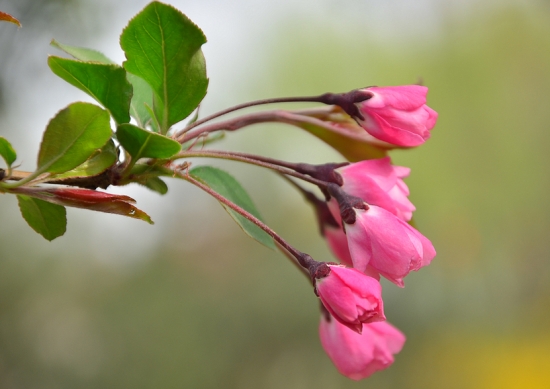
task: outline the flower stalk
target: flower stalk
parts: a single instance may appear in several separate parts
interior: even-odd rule
[[[173,159],[190,158],[202,157],[207,158],[214,158],[238,161],[270,169],[278,172],[284,175],[289,175],[318,186],[319,187],[324,189],[328,183],[327,182],[310,176],[301,172],[300,166],[305,164],[297,164],[249,154],[225,151],[209,150],[192,151],[183,151],[177,154]]]
[[[315,279],[316,272],[322,263],[316,261],[310,256],[298,250],[290,244],[271,228],[249,212],[226,198],[194,178],[188,174],[178,174],[178,177],[187,181],[206,192],[220,202],[238,213],[256,225],[273,238],[275,242],[294,257],[299,265],[310,274],[312,281]]]

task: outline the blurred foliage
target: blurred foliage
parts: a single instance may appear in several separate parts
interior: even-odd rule
[[[322,20],[307,20],[307,28],[316,34],[300,33],[305,21],[291,19],[279,29],[260,97],[345,90],[370,84],[391,85],[415,82],[420,75],[430,89],[428,103],[441,114],[431,140],[417,150],[391,153],[395,163],[413,167],[409,183],[418,228],[433,241],[439,254],[430,266],[408,277],[404,290],[384,282],[384,295],[388,318],[406,333],[409,341],[391,368],[357,384],[340,376],[324,354],[317,338],[318,304],[310,288],[284,257],[246,239],[213,200],[196,200],[194,190],[182,184],[173,185],[162,201],[175,208],[153,228],[162,231],[156,246],[136,253],[129,248],[140,245],[131,223],[113,232],[131,251],[122,251],[135,265],[118,268],[97,260],[97,246],[116,250],[115,241],[81,240],[92,230],[86,219],[71,228],[75,232],[50,245],[10,224],[14,204],[3,202],[0,252],[0,388],[95,388],[99,387],[172,388],[351,388],[355,387],[428,389],[433,388],[550,388],[550,256],[548,248],[550,178],[548,174],[550,125],[550,9],[541,3],[530,7],[509,5],[471,13],[461,21],[443,13],[438,36],[388,44],[375,35],[357,34],[352,23],[344,30],[327,29]],[[240,169],[233,163],[228,167],[250,191],[267,222],[300,248],[320,259],[329,258],[310,211],[282,181],[266,179],[260,170]],[[311,135],[270,125],[230,136],[239,149],[260,150],[292,159],[314,160],[337,156]],[[257,83],[242,88],[256,94]],[[237,103],[251,96],[234,96]],[[116,216],[105,216],[104,223],[110,223]]]
[[[35,64],[26,62],[28,53],[39,49],[36,44],[40,41],[39,36],[54,30],[59,30],[55,27],[62,24],[67,28],[75,28],[79,25],[79,31],[76,35],[81,35],[84,31],[82,21],[79,14],[82,10],[83,0],[44,0],[40,1],[30,0],[0,0],[0,10],[8,13],[17,18],[24,25],[25,29],[13,29],[11,32],[3,22],[0,31],[0,46],[2,50],[0,57],[0,114],[13,95],[13,86],[13,72],[23,73],[25,69],[36,69]],[[44,62],[40,61],[41,67]]]

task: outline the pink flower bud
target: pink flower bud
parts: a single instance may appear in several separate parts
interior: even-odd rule
[[[353,267],[353,262],[350,253],[346,235],[342,227],[326,226],[324,230],[324,236],[327,241],[329,247],[338,260],[344,265],[348,267]],[[366,269],[363,273],[379,281],[380,279],[380,275],[378,271],[368,264]]]
[[[343,177],[343,184],[342,189],[349,194],[361,198],[367,203],[381,207],[401,218],[406,221],[410,220],[415,207],[407,197],[409,194],[409,189],[402,179],[410,174],[410,169],[405,167],[391,165],[391,161],[389,157],[367,160],[351,164],[335,170]]]
[[[356,209],[356,222],[352,224],[344,224],[350,253],[354,268],[365,272],[368,264],[385,277],[399,286],[403,287],[403,278],[411,271],[416,271],[429,264],[436,254],[435,250],[431,242],[418,231],[404,221],[382,208],[372,205],[366,210]]]
[[[364,324],[361,335],[335,320],[328,320],[322,317],[319,329],[321,343],[326,352],[340,373],[349,378],[356,380],[364,379],[377,371],[387,368],[394,362],[394,354],[400,353],[405,341],[405,336],[397,329],[387,322],[377,322]]]
[[[337,320],[354,331],[361,332],[363,323],[369,323],[375,321],[385,320],[383,309],[383,302],[381,296],[381,285],[377,280],[362,273],[356,270],[336,265],[328,265],[330,269],[330,273],[325,277],[316,280],[316,289],[320,299],[325,307],[331,314]]]
[[[323,232],[328,245],[330,249],[335,256],[341,263],[349,267],[353,267],[353,262],[349,251],[349,247],[347,241],[347,237],[341,226],[337,227],[333,226],[325,226]]]
[[[426,104],[427,87],[415,85],[408,85],[404,86],[384,87],[369,87],[360,91],[373,97],[355,104],[365,119],[355,118],[361,126],[370,134],[376,138],[386,142],[400,146],[411,147],[423,144],[430,136],[430,131],[435,125],[438,114]]]

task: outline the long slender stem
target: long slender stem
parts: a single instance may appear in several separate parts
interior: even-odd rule
[[[178,176],[198,187],[212,196],[225,205],[241,215],[256,225],[274,239],[276,243],[293,256],[301,267],[303,272],[309,277],[309,269],[312,264],[306,260],[309,256],[301,252],[295,248],[268,226],[253,215],[247,211],[210,188],[206,185],[195,179],[189,175],[183,174],[179,174]]]
[[[277,103],[292,102],[324,102],[321,100],[323,95],[317,96],[295,97],[265,99],[244,103],[231,107],[208,116],[202,119],[196,121],[187,127],[176,134],[176,137],[178,137],[194,128],[214,119],[229,113],[242,109],[254,106]]]
[[[202,135],[221,130],[233,131],[248,125],[273,120],[273,111],[267,111],[263,112],[259,112],[241,116],[220,122],[196,128],[192,131],[188,132],[187,131],[178,133],[172,136],[175,139],[182,144],[192,139],[194,139]]]
[[[314,203],[315,200],[320,201],[313,193],[308,191],[293,180],[285,176],[282,176],[288,183],[300,192],[305,199],[312,203]]]
[[[336,132],[335,128],[327,122],[314,117],[302,115],[298,112],[293,112],[281,110],[258,112],[234,118],[224,121],[215,123],[197,128],[187,133],[172,137],[182,144],[205,134],[221,130],[234,131],[247,126],[260,123],[273,122],[277,122],[284,123],[296,126],[300,124],[314,125],[325,129],[332,132]],[[353,133],[348,135],[353,138]]]
[[[313,184],[321,188],[326,188],[328,182],[326,182],[292,170],[294,164],[276,160],[248,154],[235,153],[226,151],[222,151],[210,150],[206,151],[183,151],[176,155],[173,159],[197,157],[215,158],[231,160],[243,162],[267,168],[278,172],[285,175],[289,175]]]
[[[335,182],[342,186],[341,177],[334,174],[334,170],[350,164],[350,162],[330,163],[319,165],[314,165],[306,163],[294,163],[257,155],[237,152],[231,152],[232,155],[248,158],[267,163],[288,168],[296,172],[323,182]],[[321,186],[316,182],[312,182],[319,186]]]
[[[329,105],[335,105],[339,107],[352,117],[364,120],[363,116],[356,104],[372,98],[373,94],[364,90],[354,90],[346,93],[327,93],[315,96],[297,97],[291,97],[264,99],[240,104],[226,109],[206,117],[193,123],[175,134],[174,138],[179,138],[184,134],[197,127],[211,120],[226,114],[232,112],[245,108],[255,106],[267,104],[289,102],[314,102]]]
[[[333,227],[340,228],[340,226],[331,213],[326,202],[318,198],[312,192],[308,191],[293,180],[286,176],[282,177],[298,190],[302,194],[306,201],[310,203],[313,207],[315,211],[317,218],[321,235],[324,236],[325,225],[328,225]]]
[[[296,171],[299,167],[300,164],[276,159],[253,154],[239,152],[235,152],[231,151],[230,154],[234,156],[239,157],[251,159],[257,161],[263,162],[269,164],[282,167]]]
[[[285,248],[280,245],[279,243],[275,242],[276,245],[279,250],[304,276],[310,281],[311,281],[311,276],[309,272],[305,269],[300,264],[292,254],[288,252]]]

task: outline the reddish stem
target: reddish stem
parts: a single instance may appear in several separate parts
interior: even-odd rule
[[[176,134],[177,138],[194,128],[214,119],[229,113],[246,108],[254,106],[277,103],[292,102],[322,102],[320,99],[323,95],[319,96],[299,97],[281,98],[277,98],[265,99],[244,103],[231,107],[208,116],[202,119],[196,121],[187,127]]]
[[[176,158],[206,157],[233,160],[247,163],[271,169],[285,175],[293,176],[302,180],[316,185],[321,188],[326,188],[327,182],[296,171],[302,164],[297,164],[278,160],[260,156],[249,154],[225,151],[209,150],[208,151],[202,150],[200,151],[183,151],[177,154]]]
[[[253,215],[247,211],[202,183],[189,175],[185,175],[179,174],[178,176],[198,187],[212,196],[220,202],[238,213],[256,225],[273,238],[277,244],[293,256],[301,267],[310,275],[310,269],[315,265],[319,263],[313,260],[309,255],[301,252],[292,246],[272,229]]]

